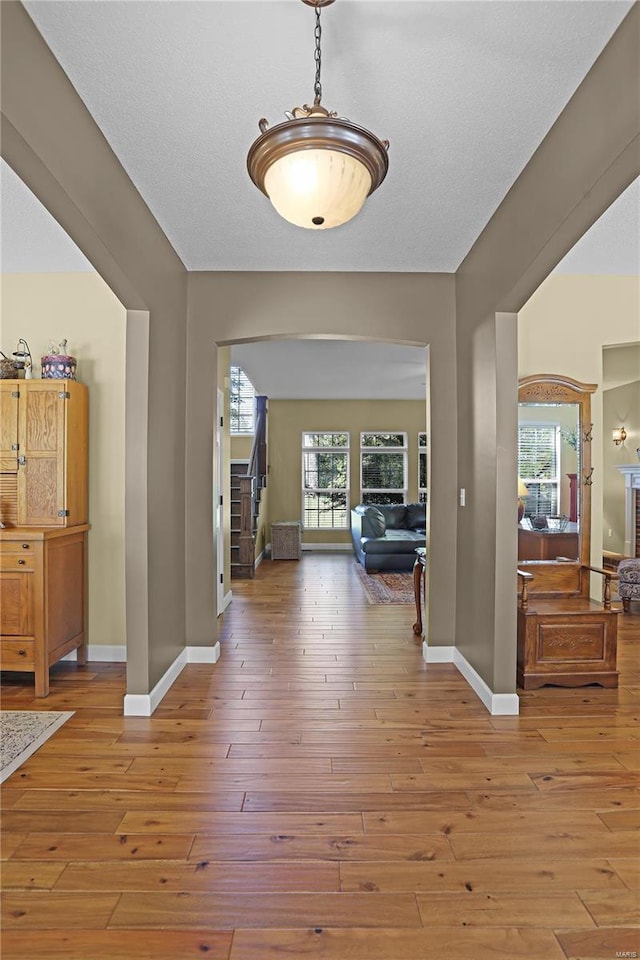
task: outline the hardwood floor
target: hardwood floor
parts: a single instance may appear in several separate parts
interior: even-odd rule
[[[366,601],[349,555],[305,554],[301,562],[263,562],[254,581],[233,582],[234,601],[221,620],[222,657],[217,665],[188,665],[152,719],[122,717],[124,666],[58,664],[52,671],[51,697],[35,701],[31,677],[5,674],[2,688],[4,709],[73,709],[75,714],[3,787],[3,960],[184,960],[206,956],[218,960],[304,960],[582,960],[640,956],[638,842],[640,819],[637,787],[640,605],[619,618],[619,690],[546,688],[521,694],[521,716],[492,718],[451,664],[424,664],[411,605],[373,606]]]

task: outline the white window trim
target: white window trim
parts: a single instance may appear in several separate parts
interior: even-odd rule
[[[397,430],[367,430],[360,433],[360,494],[361,502],[364,502],[365,495],[378,494],[400,494],[403,502],[407,503],[408,491],[408,432]],[[369,453],[386,453],[403,454],[403,474],[404,488],[363,488],[363,454]],[[363,445],[364,436],[374,436],[383,434],[396,434],[403,437],[403,447],[391,446],[387,447],[381,446],[372,447]]]
[[[309,531],[344,531],[350,529],[349,513],[350,509],[350,432],[345,430],[304,430],[301,435],[301,474],[302,484],[301,507],[301,521],[303,529]],[[305,477],[305,453],[331,453],[346,454],[346,488],[335,488],[305,487],[304,481]],[[340,494],[345,496],[345,524],[340,526],[308,526],[305,522],[305,495],[312,494],[334,494]],[[314,435],[321,435],[346,436],[346,445],[342,446],[328,447],[311,446],[305,445],[305,436]]]
[[[245,431],[237,431],[233,430],[234,417],[233,404],[233,399],[231,395],[231,387],[229,390],[229,403],[230,407],[229,414],[229,428],[230,436],[235,437],[253,437],[255,432],[256,405],[255,400],[256,396],[256,392],[255,388],[244,370],[236,364],[232,364],[229,369],[230,371],[229,378],[231,382],[231,369],[238,369],[243,375],[246,381],[250,384],[253,392],[252,426],[251,430]]]
[[[418,431],[418,458],[417,469],[418,473],[417,477],[418,499],[421,503],[421,495],[425,494],[425,502],[428,495],[428,486],[422,487],[420,485],[420,458],[423,453],[427,456],[427,469],[426,473],[428,482],[428,437],[426,431]],[[424,434],[425,440],[425,444],[420,443],[420,439]]]

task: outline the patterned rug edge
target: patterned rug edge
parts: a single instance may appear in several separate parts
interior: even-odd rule
[[[357,574],[368,603],[373,604],[408,604],[414,602],[413,581],[413,574],[408,572],[396,573],[382,571],[378,573],[367,573],[357,561],[355,561]]]
[[[6,780],[28,759],[69,719],[73,716],[75,711],[1,711],[0,716],[0,724],[2,728],[2,753],[0,759],[0,784]],[[16,718],[21,715],[33,721],[34,716],[39,717],[44,725],[40,731],[34,734],[24,733],[15,730],[10,732],[9,737],[15,742],[7,744],[6,723],[8,718]],[[20,742],[16,743],[16,737],[20,738]]]

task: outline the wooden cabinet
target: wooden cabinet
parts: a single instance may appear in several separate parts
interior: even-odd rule
[[[525,689],[533,689],[548,684],[570,687],[597,684],[607,687],[616,687],[618,683],[616,664],[617,630],[617,611],[611,609],[609,574],[600,568],[590,566],[591,496],[592,473],[591,460],[592,429],[590,396],[596,389],[596,384],[585,384],[567,377],[552,374],[527,376],[519,381],[520,404],[536,406],[536,416],[548,405],[554,419],[563,403],[577,408],[577,451],[580,474],[573,475],[571,512],[580,525],[571,520],[567,530],[558,532],[518,530],[518,578],[521,589],[517,613],[517,684]],[[603,603],[590,599],[590,573],[596,573],[604,577]]]
[[[0,669],[35,673],[35,696],[44,697],[49,693],[49,666],[72,650],[77,649],[79,662],[84,663],[86,656],[86,557],[88,524],[63,529],[47,528],[9,528],[0,530]]]
[[[534,600],[527,611],[518,610],[517,657],[517,683],[526,690],[549,684],[571,687],[595,683],[607,687],[616,687],[618,683],[618,672],[616,668],[617,624],[617,611],[603,608],[601,604],[582,598],[565,603],[560,608],[557,601]]]
[[[68,527],[87,522],[88,505],[87,482],[87,448],[88,414],[87,388],[83,384],[66,380],[0,380],[0,519],[8,526],[47,526]]]
[[[34,673],[36,697],[45,697],[49,691],[49,666],[75,648],[80,662],[85,662],[86,639],[87,495],[88,408],[87,387],[70,380],[1,380],[0,385],[0,518],[5,528],[0,530],[0,669]]]

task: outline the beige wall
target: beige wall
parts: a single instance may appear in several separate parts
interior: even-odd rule
[[[350,508],[360,502],[360,431],[408,432],[408,502],[418,501],[417,465],[418,461],[418,431],[426,431],[426,401],[335,400],[328,401],[272,400],[269,403],[269,440],[268,455],[269,523],[286,520],[298,520],[302,517],[301,466],[301,444],[303,431],[333,431],[350,433]],[[303,543],[351,543],[349,529],[342,531],[325,531],[303,530]]]
[[[89,611],[88,642],[92,645],[124,645],[126,641],[125,624],[125,569],[124,475],[125,339],[126,310],[96,273],[69,274],[6,274],[2,276],[0,303],[2,316],[1,347],[9,356],[19,336],[27,340],[34,360],[34,377],[40,378],[39,358],[48,350],[50,340],[68,339],[68,351],[78,358],[77,378],[89,388],[89,519],[91,526],[88,541]]]
[[[521,310],[518,317],[518,359],[519,375],[525,376],[537,373],[559,373],[584,382],[597,384],[598,388],[591,398],[591,416],[593,424],[592,463],[594,467],[592,488],[591,560],[594,565],[601,565],[603,549],[616,549],[610,544],[615,537],[603,537],[603,529],[614,529],[613,522],[604,521],[603,506],[606,495],[611,511],[612,501],[605,487],[613,477],[603,458],[611,459],[611,432],[606,430],[603,411],[603,348],[616,344],[627,344],[640,339],[640,284],[637,276],[585,276],[552,274],[539,288]],[[600,595],[601,585],[596,580],[592,586],[596,596]]]
[[[624,553],[625,527],[625,478],[616,468],[620,465],[637,464],[639,458],[636,454],[636,448],[640,447],[640,380],[603,392],[603,526],[602,533],[604,549],[617,553]],[[627,435],[625,443],[617,446],[612,442],[612,429],[624,425]]]

